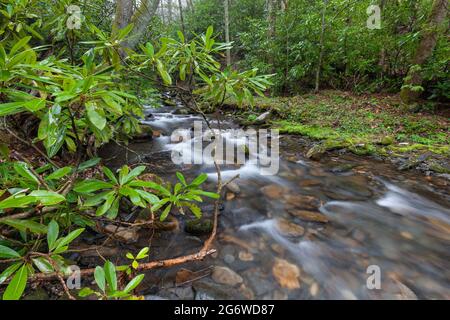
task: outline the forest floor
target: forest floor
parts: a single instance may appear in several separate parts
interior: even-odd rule
[[[348,150],[359,155],[367,155],[388,158],[397,162],[401,170],[416,168],[426,171],[430,171],[442,174],[450,174],[449,160],[450,156],[450,116],[443,111],[434,111],[432,103],[426,103],[420,112],[413,112],[404,108],[398,96],[382,94],[362,95],[356,95],[347,92],[333,91],[324,91],[319,94],[313,94],[291,97],[255,98],[254,108],[245,108],[238,112],[242,124],[249,125],[256,123],[258,116],[270,110],[270,116],[266,123],[272,128],[279,129],[281,134],[298,134],[310,139],[316,144],[308,151],[307,156],[311,158],[318,158],[326,152],[336,150]]]

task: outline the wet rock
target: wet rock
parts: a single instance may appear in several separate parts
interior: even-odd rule
[[[275,263],[272,269],[273,274],[275,278],[281,287],[286,288],[291,290],[300,288],[300,272],[299,268],[295,265],[283,259],[276,258]]]
[[[288,300],[288,295],[287,293],[283,291],[275,290],[272,296],[272,299],[275,300]]]
[[[311,296],[314,297],[316,297],[319,291],[319,286],[315,281],[310,287],[309,291]]]
[[[277,227],[280,232],[285,236],[290,237],[298,237],[302,236],[305,232],[305,229],[301,226],[291,222],[285,219],[280,219],[278,220],[277,221]]]
[[[306,155],[306,157],[311,159],[314,160],[320,160],[327,151],[331,151],[346,148],[348,145],[348,143],[344,141],[334,140],[328,140],[315,145],[315,146],[309,149]]]
[[[315,197],[311,196],[296,194],[298,195],[285,195],[284,198],[287,204],[294,207],[305,209],[317,209],[318,207],[318,201]]]
[[[249,262],[254,260],[254,258],[253,254],[247,251],[240,251],[238,256],[241,261]]]
[[[343,177],[345,176],[334,176],[327,179],[326,186],[326,190],[324,193],[329,197],[335,200],[364,200],[372,196],[372,193],[368,187],[369,183],[366,177],[358,175]]]
[[[246,299],[239,291],[239,290],[232,287],[221,284],[219,284],[206,280],[196,281],[193,285],[195,292],[195,300],[235,300]]]
[[[233,264],[235,261],[235,257],[232,255],[228,254],[224,256],[224,261],[228,264]]]
[[[139,240],[139,236],[138,233],[139,229],[137,228],[130,228],[118,227],[114,225],[106,225],[103,229],[104,229],[104,231],[110,234],[116,239],[127,244],[135,243]]]
[[[227,192],[226,196],[226,200],[229,201],[233,201],[231,200],[235,199],[236,196],[235,193],[231,192]]]
[[[141,133],[140,133],[133,137],[133,141],[136,142],[146,142],[152,139],[153,137],[153,129],[149,126],[145,125],[141,125],[140,127]]]
[[[418,300],[418,298],[416,294],[407,286],[401,282],[397,280],[393,280],[397,283],[396,284],[398,291],[395,295],[398,299],[403,300]]]
[[[145,300],[154,301],[158,301],[169,300],[169,299],[162,297],[161,297],[157,295],[146,295],[145,298]]]
[[[331,171],[331,172],[336,173],[343,173],[351,171],[351,170],[357,166],[356,164],[343,164],[332,168]]]
[[[186,222],[185,228],[185,232],[198,236],[199,236],[212,233],[213,225],[213,221],[209,219],[194,219],[196,220],[191,220]]]
[[[216,283],[223,284],[231,286],[234,286],[243,282],[243,281],[242,277],[232,270],[226,267],[219,266],[215,266],[212,272],[211,277]]]
[[[318,186],[322,184],[319,180],[307,179],[306,180],[302,180],[299,182],[299,186],[302,187],[311,187]]]
[[[259,125],[257,124],[262,124],[266,122],[270,119],[271,113],[271,111],[267,111],[259,116],[255,119],[254,124]]]
[[[277,244],[272,244],[271,247],[272,250],[279,255],[283,255],[285,251],[285,250],[281,245]]]
[[[261,192],[267,197],[271,199],[275,199],[279,200],[286,192],[286,189],[279,185],[275,184],[272,184],[261,188]]]
[[[233,182],[228,183],[226,186],[227,189],[232,192],[236,194],[239,194],[240,192],[240,188],[238,184],[232,181]]]
[[[195,296],[195,292],[194,292],[192,287],[190,286],[183,286],[179,287],[171,288],[161,290],[157,295],[158,296],[172,300],[193,300]]]
[[[395,142],[395,138],[391,136],[387,136],[383,137],[380,141],[379,144],[386,146],[391,145]]]
[[[327,223],[329,220],[326,216],[318,212],[312,211],[293,209],[291,209],[287,212],[293,216],[305,221],[316,222],[323,223]]]
[[[253,292],[253,291],[244,284],[242,284],[239,288],[239,292],[248,300],[252,300],[256,297],[255,296]]]
[[[254,269],[249,269],[244,272],[243,276],[248,284],[252,289],[256,296],[259,297],[265,294],[274,290],[274,286],[272,282],[268,280],[269,276],[265,274],[258,269],[252,268]]]

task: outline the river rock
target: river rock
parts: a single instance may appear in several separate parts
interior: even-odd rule
[[[130,228],[118,227],[114,225],[110,224],[112,225],[107,225],[104,227],[104,231],[113,235],[116,239],[120,241],[128,244],[135,243],[138,241],[139,237],[138,233],[139,229],[137,228]]]
[[[372,193],[368,187],[369,183],[366,177],[360,175],[354,176],[336,176],[330,177],[327,181],[325,194],[329,197],[335,200],[364,200],[372,196]]]
[[[319,286],[315,281],[310,287],[310,291],[309,289],[310,294],[312,297],[316,297],[319,291]]]
[[[274,288],[274,285],[272,281],[269,281],[269,276],[261,271],[260,269],[253,268],[245,271],[243,275],[249,285],[252,289],[256,296],[259,297],[269,292],[273,292]]]
[[[329,220],[326,216],[318,212],[312,211],[293,209],[291,209],[287,212],[293,216],[305,221],[327,223]]]
[[[242,261],[249,262],[254,260],[254,258],[253,254],[247,251],[240,251],[238,255],[240,260]]]
[[[232,201],[234,198],[235,200],[236,194],[232,192],[227,192],[226,196],[226,200],[228,201]]]
[[[261,188],[261,192],[267,197],[271,199],[279,199],[286,193],[286,189],[279,185],[275,184],[272,184]]]
[[[239,194],[240,192],[240,188],[238,184],[232,181],[226,185],[226,187],[227,189],[235,194]]]
[[[290,205],[294,207],[313,210],[318,208],[318,201],[315,197],[311,196],[303,195],[299,194],[295,195],[289,194],[291,195],[285,195],[284,198],[286,200],[286,204]]]
[[[243,281],[242,277],[232,270],[226,267],[220,266],[215,266],[212,272],[211,276],[214,281],[219,284],[223,284],[231,286],[234,286],[243,282]]]
[[[262,124],[266,122],[270,119],[271,113],[271,111],[267,111],[259,116],[255,119],[254,124]]]
[[[206,279],[202,279],[193,283],[193,287],[195,291],[195,300],[240,300],[245,298],[238,289],[228,286],[222,284],[218,284],[210,281]]]
[[[255,296],[252,290],[249,288],[244,284],[242,284],[239,288],[239,292],[248,300],[254,300]]]
[[[212,233],[213,225],[213,221],[210,219],[194,219],[196,220],[191,220],[186,222],[185,228],[185,232],[198,236],[199,236]]]
[[[291,222],[285,219],[278,219],[277,222],[277,227],[280,232],[285,236],[292,237],[298,237],[302,236],[305,232],[305,229],[301,226]]]
[[[272,269],[273,274],[275,278],[282,288],[286,288],[291,290],[300,288],[300,272],[299,268],[295,265],[283,259],[276,258],[275,263]]]

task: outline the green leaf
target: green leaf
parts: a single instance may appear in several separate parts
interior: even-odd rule
[[[168,216],[171,210],[172,206],[173,205],[168,205],[163,212],[160,217],[160,221],[165,221],[165,220]]]
[[[96,111],[96,107],[93,105],[88,105],[86,106],[87,110],[87,116],[89,120],[97,129],[102,130],[105,128],[106,124],[107,121],[105,117],[101,115]]]
[[[111,291],[112,290],[113,292],[117,291],[117,278],[116,271],[115,267],[113,263],[109,261],[107,261],[104,266],[106,280]]]
[[[45,180],[49,180],[47,181],[53,180],[57,180],[62,178],[69,174],[72,170],[72,168],[68,166],[59,169],[55,171],[46,177]]]
[[[11,48],[10,52],[10,56],[12,56],[21,49],[25,46],[26,46],[29,41],[30,41],[32,37],[30,36],[28,36],[21,39],[14,43],[16,44]]]
[[[176,175],[181,183],[184,185],[182,186],[187,186],[187,185],[186,181],[184,177],[180,172],[176,172]]]
[[[78,169],[78,171],[83,171],[87,169],[97,165],[101,160],[101,158],[100,158],[96,157],[98,158],[93,158],[85,162],[81,163]]]
[[[10,226],[24,232],[27,230],[29,230],[34,233],[39,234],[46,234],[47,232],[47,228],[46,226],[31,220],[25,220],[9,219],[5,219],[0,221],[2,223]]]
[[[117,192],[113,191],[106,196],[106,200],[103,205],[98,208],[96,212],[97,217],[98,216],[101,216],[105,214],[111,207],[116,198],[116,193]]]
[[[84,232],[85,229],[84,228],[80,228],[80,229],[75,230],[70,233],[65,237],[61,239],[58,242],[56,248],[57,249],[61,248],[68,245],[80,235]]]
[[[136,257],[136,259],[141,260],[139,259],[143,259],[147,257],[148,257],[148,253],[150,249],[149,247],[146,247],[140,250],[140,251]]]
[[[11,275],[19,269],[22,264],[22,262],[18,262],[11,265],[3,271],[0,275],[0,284],[4,283]]]
[[[48,246],[50,251],[54,249],[57,238],[58,240],[59,231],[59,227],[58,223],[54,220],[52,220],[49,224],[48,226],[47,239]]]
[[[45,273],[49,273],[54,272],[54,269],[50,262],[45,258],[43,257],[39,257],[37,258],[33,258],[32,260],[35,265],[41,272]]]
[[[15,274],[5,291],[3,295],[3,300],[19,300],[25,289],[27,283],[28,273],[28,269],[27,265],[22,265],[22,266]]]
[[[128,293],[135,289],[142,281],[144,279],[145,275],[141,274],[132,279],[127,285],[123,291],[126,293]]]
[[[205,182],[207,180],[208,176],[208,175],[204,173],[200,175],[195,179],[194,180],[191,184],[191,186],[198,186]]]
[[[1,245],[0,246],[0,258],[10,259],[11,258],[20,258],[21,256],[19,253],[12,249],[8,247]]]
[[[102,167],[102,170],[104,173],[113,183],[118,184],[119,184],[117,179],[114,174],[110,169],[106,167]]]
[[[189,192],[192,193],[190,194],[205,196],[214,199],[219,199],[220,197],[220,195],[216,193],[203,191],[204,190],[193,190]]]
[[[38,179],[31,171],[26,163],[22,162],[15,162],[14,165],[14,170],[21,176],[30,181],[32,181],[38,184],[39,184],[39,180]]]
[[[147,42],[146,45],[146,52],[149,57],[152,58],[154,57],[154,53],[155,53],[153,45],[149,42]]]
[[[64,196],[56,192],[51,191],[39,190],[34,190],[36,191],[32,191],[29,195],[31,197],[35,197],[37,201],[38,202],[45,206],[50,206],[58,204],[66,200]]]
[[[145,171],[146,167],[144,166],[139,166],[134,169],[128,174],[125,176],[121,182],[122,185],[129,183],[132,180],[143,173]]]
[[[95,291],[90,288],[84,288],[80,290],[78,294],[79,297],[84,298],[89,296],[95,294]]]
[[[98,265],[95,269],[94,273],[94,277],[97,284],[100,289],[104,292],[105,292],[106,285],[105,278],[105,273],[103,268],[99,266]]]
[[[152,204],[152,205],[160,201],[160,200],[157,196],[142,190],[136,189],[135,190],[139,195],[140,197],[150,204]]]
[[[85,194],[91,193],[102,189],[110,189],[114,187],[114,185],[100,180],[86,180],[88,181],[83,181],[75,185],[74,190],[75,192]]]
[[[34,197],[26,196],[22,196],[18,197],[16,196],[12,196],[0,202],[0,209],[17,208],[25,208],[29,206],[31,204],[36,202],[36,198]]]
[[[0,115],[1,117],[15,114],[22,112],[24,110],[23,103],[24,102],[10,102],[12,103],[8,103],[0,104]]]

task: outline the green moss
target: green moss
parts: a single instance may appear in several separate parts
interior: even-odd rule
[[[275,117],[272,122],[272,127],[279,129],[280,133],[302,135],[318,141],[334,140],[350,142],[348,148],[355,153],[364,155],[369,154],[378,154],[382,155],[412,153],[417,154],[428,152],[446,156],[450,155],[450,144],[449,119],[441,116],[424,113],[419,114],[403,110],[397,96],[357,96],[335,91],[325,91],[320,94],[291,97],[279,97],[275,98],[263,97],[255,99],[255,107],[252,112],[261,113],[271,109]],[[409,142],[411,145],[401,146],[395,143],[398,142]]]

